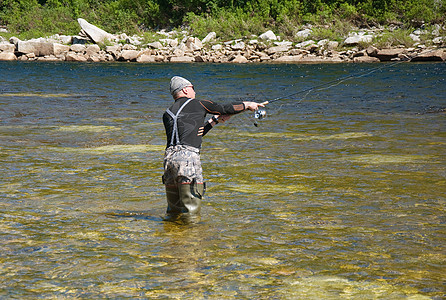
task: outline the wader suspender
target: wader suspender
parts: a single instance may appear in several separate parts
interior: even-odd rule
[[[179,115],[184,107],[191,101],[194,99],[189,99],[181,106],[176,114],[173,114],[168,108],[166,111],[172,118],[174,121],[172,136],[170,144],[170,146],[174,145],[178,145],[180,142],[178,130],[177,120]],[[176,144],[174,144],[174,140],[176,139]]]

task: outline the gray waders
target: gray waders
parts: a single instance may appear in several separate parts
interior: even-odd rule
[[[199,215],[201,208],[201,202],[203,198],[205,191],[205,184],[199,184],[194,181],[191,183],[184,183],[177,186],[166,186],[166,194],[168,205],[167,214],[174,215],[184,213],[188,213],[192,215]]]

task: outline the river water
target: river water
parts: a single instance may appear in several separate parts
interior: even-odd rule
[[[445,291],[446,118],[446,65],[425,63],[305,65],[159,64],[112,63],[106,64],[0,62],[0,297],[12,299],[130,298],[155,299],[444,299]],[[265,101],[282,97],[267,107],[267,118],[257,121],[251,113],[244,113],[213,129],[203,140],[202,161],[208,188],[200,223],[184,224],[162,221],[166,204],[161,178],[163,151],[165,140],[161,116],[172,100],[168,92],[169,78],[176,74],[193,81],[198,97],[223,102],[243,100]],[[360,75],[335,81],[353,74]]]

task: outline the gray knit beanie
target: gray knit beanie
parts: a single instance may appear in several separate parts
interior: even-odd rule
[[[175,76],[171,78],[170,85],[170,91],[171,95],[175,95],[178,92],[185,87],[189,86],[193,86],[192,85],[189,81],[182,77],[176,76]]]

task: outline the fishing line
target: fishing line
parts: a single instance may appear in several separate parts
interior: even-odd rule
[[[277,97],[264,103],[269,104],[279,101],[287,99],[293,96],[300,95],[298,94],[306,93],[306,95],[299,100],[296,104],[300,104],[308,95],[311,92],[315,90],[325,90],[334,87],[347,80],[353,78],[360,78],[371,74],[377,71],[384,69],[389,68],[398,64],[409,61],[423,54],[427,54],[434,51],[444,48],[445,47],[439,47],[441,48],[432,49],[426,52],[421,52],[416,55],[411,57],[409,56],[405,59],[381,66],[376,67],[369,70],[364,71],[338,78],[331,81],[314,86],[303,89],[285,96]],[[266,116],[266,108],[260,108],[254,112],[254,117],[255,119],[254,126],[258,126],[257,120],[263,120]]]

